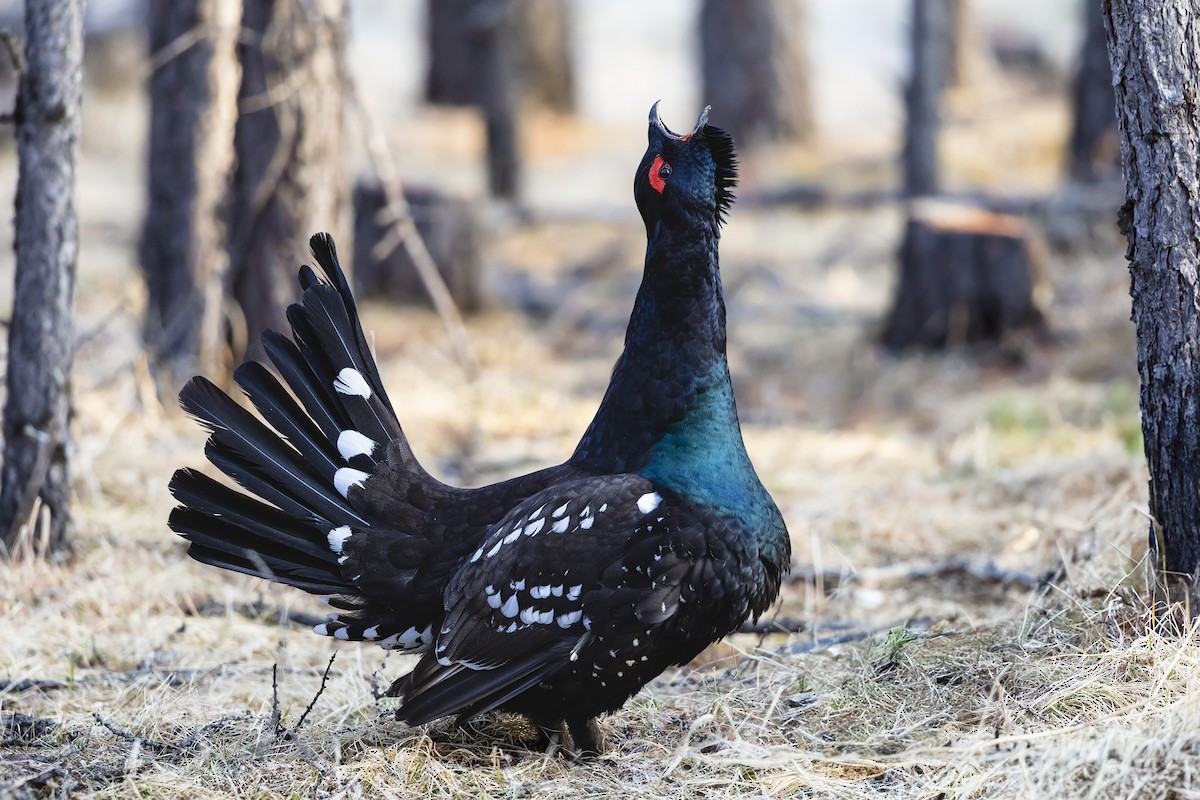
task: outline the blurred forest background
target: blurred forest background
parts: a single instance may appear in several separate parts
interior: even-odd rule
[[[1145,624],[1146,486],[1125,244],[1114,222],[1124,195],[1103,26],[1091,3],[1026,0],[867,1],[339,0],[92,0],[86,5],[73,348],[69,522],[36,506],[7,535],[14,559],[0,593],[0,699],[7,728],[0,749],[0,792],[108,791],[112,794],[430,796],[537,790],[546,796],[675,793],[871,796],[881,785],[910,797],[945,791],[1066,797],[1084,788],[1172,787],[1197,764],[1194,750],[1160,732],[1194,730],[1200,708],[1183,702],[1196,646],[1187,642],[1167,672],[1155,672]],[[373,687],[409,667],[402,657],[348,647],[303,734],[277,735],[313,695],[332,644],[288,623],[321,619],[311,598],[198,567],[166,527],[171,471],[202,464],[202,433],[174,405],[178,384],[198,371],[224,381],[264,327],[279,327],[311,232],[333,231],[363,302],[385,382],[419,457],[449,483],[481,484],[561,460],[584,428],[608,380],[640,276],[644,236],[630,190],[651,103],[661,98],[664,121],[686,131],[703,105],[738,139],[742,181],[721,245],[734,379],[749,452],[793,531],[794,570],[775,617],[656,682],[610,722],[623,766],[577,791],[568,766],[470,742],[449,729],[401,731]],[[1159,760],[1105,771],[1116,728]],[[0,188],[11,203],[18,169],[12,126],[0,127]],[[0,316],[12,308],[12,260],[0,261]],[[0,110],[16,97],[15,73],[0,60]],[[0,22],[19,38],[21,3],[6,0]],[[12,252],[13,230],[3,225],[0,252]]]

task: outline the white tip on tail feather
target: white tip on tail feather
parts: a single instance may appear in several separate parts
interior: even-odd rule
[[[346,367],[341,370],[334,382],[334,389],[341,394],[359,396],[365,399],[370,399],[372,391],[368,383],[359,371],[351,367]]]
[[[361,485],[370,475],[363,471],[351,468],[339,468],[334,475],[334,484],[336,489],[343,497],[347,497],[349,489],[355,485]]]
[[[371,456],[377,445],[375,441],[355,430],[342,430],[339,435],[337,441],[337,448],[341,456],[348,461],[356,456],[364,455]]]

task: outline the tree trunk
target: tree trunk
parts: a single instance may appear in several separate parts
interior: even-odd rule
[[[946,77],[950,19],[949,0],[913,0],[910,33],[911,72],[905,90],[906,125],[903,158],[904,192],[909,198],[937,194],[940,185],[937,153],[940,123],[940,100]]]
[[[468,38],[466,30],[468,12],[476,0],[426,0],[426,15],[427,63],[425,87],[425,100],[433,105],[465,106],[474,105],[478,100],[475,79],[477,72],[474,54],[465,46]]]
[[[970,82],[970,65],[973,54],[971,50],[972,40],[972,19],[970,0],[948,0],[948,10],[945,88],[952,89],[964,87]]]
[[[70,462],[70,400],[69,387],[74,341],[72,309],[78,246],[78,227],[75,205],[75,166],[79,145],[83,39],[81,0],[27,0],[25,5],[26,67],[20,79],[15,117],[19,165],[15,218],[16,259],[14,305],[10,324],[6,396],[3,425],[5,446],[0,503],[0,532],[6,552],[12,553],[24,526],[43,553],[64,550],[68,543]],[[36,519],[29,519],[40,499],[41,509]]]
[[[149,49],[154,70],[149,78],[150,126],[148,141],[148,196],[139,254],[149,292],[143,335],[154,362],[176,381],[200,370],[215,379],[228,369],[220,360],[225,351],[222,323],[225,274],[228,262],[221,210],[230,184],[238,77],[235,49],[240,22],[242,0],[151,0],[148,10]]]
[[[1199,180],[1200,126],[1193,88],[1200,83],[1200,49],[1195,26],[1195,0],[1108,0],[1105,5],[1111,67],[1114,77],[1127,199],[1119,218],[1127,238],[1133,320],[1136,325],[1143,435],[1149,470],[1150,547],[1159,600],[1185,602],[1193,615],[1200,609],[1196,583],[1200,574],[1200,277],[1200,209],[1195,200]]]
[[[1073,124],[1068,146],[1068,167],[1070,178],[1082,182],[1092,182],[1118,176],[1119,150],[1112,73],[1109,61],[1102,0],[1086,0],[1083,4],[1084,22],[1084,35],[1073,90]]]
[[[572,112],[576,106],[572,51],[572,13],[568,0],[517,0],[511,4],[515,78],[521,95],[520,100],[562,113]],[[425,88],[425,101],[436,105],[469,106],[481,104],[480,78],[486,66],[472,45],[480,20],[491,16],[508,4],[507,0],[426,0],[427,65]]]
[[[237,161],[230,206],[230,287],[242,314],[243,325],[234,352],[257,352],[258,337],[268,328],[284,329],[284,307],[295,297],[295,270],[307,257],[307,239],[317,231],[330,231],[344,248],[350,247],[350,212],[342,149],[343,110],[342,81],[346,33],[345,0],[245,0],[242,39],[238,47],[242,76],[234,144]]]
[[[515,25],[518,81],[522,90],[524,102],[564,114],[574,112],[576,103],[572,49],[572,18],[570,5],[564,0],[518,0],[515,5],[516,16]]]
[[[726,128],[740,144],[747,145],[784,139],[808,140],[814,131],[811,92],[805,46],[804,6],[801,0],[705,0],[701,5],[699,21],[700,52],[704,103],[712,105],[714,123]]]
[[[490,192],[494,197],[515,200],[519,191],[520,173],[517,121],[519,91],[516,69],[515,24],[512,0],[476,0],[471,15],[469,45],[479,60],[478,84],[480,93],[479,104],[484,117],[487,139],[488,183]]]

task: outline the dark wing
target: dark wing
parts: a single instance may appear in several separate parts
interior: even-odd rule
[[[632,474],[584,478],[548,489],[521,503],[497,526],[454,576],[445,595],[446,614],[434,647],[397,689],[404,701],[396,716],[414,725],[452,714],[472,716],[494,709],[568,666],[622,624],[635,633],[665,621],[677,612],[688,576],[704,561],[702,532],[691,543],[673,539],[667,504],[651,482]]]

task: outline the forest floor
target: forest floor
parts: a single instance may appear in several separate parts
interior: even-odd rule
[[[793,568],[776,613],[795,633],[739,634],[652,683],[602,724],[612,749],[586,764],[526,748],[519,725],[497,716],[466,732],[444,722],[412,730],[396,722],[380,689],[412,666],[412,659],[317,637],[280,617],[323,614],[315,598],[194,564],[164,522],[172,504],[165,487],[175,467],[202,465],[202,432],[154,389],[137,345],[142,294],[136,270],[137,190],[129,160],[92,158],[83,169],[84,250],[79,277],[79,348],[76,363],[76,548],[62,563],[26,557],[7,567],[0,597],[0,798],[92,793],[102,797],[825,797],[1200,798],[1200,642],[1158,635],[1146,604],[1146,484],[1137,407],[1137,381],[1122,244],[1110,229],[1074,249],[1045,245],[1040,296],[1053,334],[994,349],[892,359],[880,353],[874,339],[889,298],[902,211],[895,203],[805,210],[747,199],[735,209],[722,244],[732,365],[747,448],[793,532]],[[486,241],[490,307],[466,323],[482,368],[471,379],[458,364],[438,317],[422,310],[367,302],[364,315],[401,420],[430,471],[452,482],[482,483],[562,460],[586,425],[606,385],[639,277],[642,233],[633,215],[620,221],[549,215],[526,226],[496,225]],[[748,174],[769,174],[760,156],[747,162]]]

